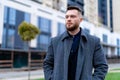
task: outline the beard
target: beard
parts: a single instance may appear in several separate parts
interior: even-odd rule
[[[66,27],[67,31],[72,31],[76,30],[79,26],[78,24],[75,24],[73,25],[69,27],[68,28],[66,24]]]

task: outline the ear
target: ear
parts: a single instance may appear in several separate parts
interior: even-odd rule
[[[80,18],[80,22],[82,22],[83,18]]]

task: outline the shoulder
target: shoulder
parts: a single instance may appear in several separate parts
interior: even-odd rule
[[[90,43],[94,41],[99,40],[99,38],[86,32],[85,30],[81,28],[81,36],[84,41],[86,41],[90,42]]]
[[[93,35],[87,34],[87,43],[90,49],[93,50],[101,46],[100,40],[101,39]]]
[[[60,36],[53,37],[52,36],[51,41],[56,42],[58,42],[61,38],[62,35],[58,35]]]
[[[87,41],[91,43],[95,43],[99,42],[100,44],[100,38],[96,36],[89,34],[85,32],[84,32],[87,38]]]
[[[64,33],[55,37],[53,37],[52,36],[51,41],[53,45],[56,44],[58,44],[61,40],[62,42],[62,40]]]
[[[96,41],[97,39],[97,41],[101,39],[96,36],[88,34],[88,36],[91,40],[92,39]]]

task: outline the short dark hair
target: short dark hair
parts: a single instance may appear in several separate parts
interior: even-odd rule
[[[76,6],[68,6],[67,8],[67,12],[69,10],[73,10],[73,9],[77,10],[82,13],[82,9]]]

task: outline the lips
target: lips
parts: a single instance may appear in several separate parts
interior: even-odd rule
[[[71,25],[73,23],[67,23],[67,25]]]

